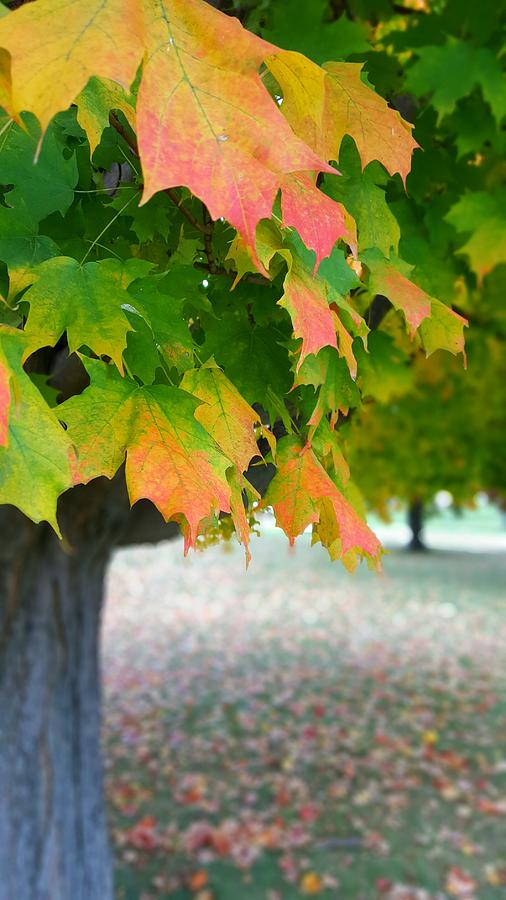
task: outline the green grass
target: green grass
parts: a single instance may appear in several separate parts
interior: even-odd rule
[[[240,552],[214,548],[183,562],[180,544],[119,554],[111,571],[104,643],[106,688],[105,736],[111,821],[117,857],[117,897],[123,900],[200,897],[189,885],[196,872],[208,875],[200,900],[293,900],[303,896],[304,874],[313,873],[321,880],[321,898],[504,898],[506,890],[506,563],[503,555],[438,552],[418,557],[395,551],[387,557],[383,577],[362,569],[351,578],[303,538],[294,554],[275,533],[254,544],[252,566],[246,575]],[[471,892],[453,893],[447,878],[452,868],[464,872],[476,884]],[[188,848],[189,828],[208,822],[208,837],[201,847]],[[148,847],[140,847],[138,823],[148,816]],[[400,884],[412,887],[401,896]]]

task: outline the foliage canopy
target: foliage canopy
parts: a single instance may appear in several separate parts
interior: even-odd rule
[[[181,526],[187,547],[231,519],[245,550],[256,504],[255,473],[271,460],[277,470],[261,503],[270,506],[291,541],[312,523],[314,538],[350,567],[362,556],[376,563],[380,544],[361,518],[362,504],[343,454],[343,436],[350,435],[350,411],[408,390],[421,355],[441,350],[464,355],[463,329],[476,306],[480,286],[503,276],[506,245],[502,197],[505,96],[497,53],[496,6],[477,12],[471,3],[407,3],[403,13],[363,0],[349,4],[353,17],[335,17],[325,3],[278,2],[239,10],[253,31],[201,0],[73,0],[38,0],[0,18],[0,178],[2,185],[0,216],[0,502],[15,504],[35,522],[46,520],[58,531],[57,500],[64,490],[102,475],[111,478],[125,461],[130,502],[146,497]],[[57,374],[66,371],[78,358],[80,378],[64,389]]]

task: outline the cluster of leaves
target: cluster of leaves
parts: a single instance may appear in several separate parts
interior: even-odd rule
[[[155,6],[147,0],[77,2],[56,8],[52,0],[38,0],[0,18],[0,102],[5,111],[0,127],[0,247],[2,300],[0,342],[0,501],[15,504],[35,521],[47,520],[57,529],[56,500],[67,488],[103,475],[111,477],[125,461],[129,499],[150,498],[166,519],[179,521],[188,548],[229,514],[247,551],[251,513],[259,501],[254,474],[270,458],[277,470],[261,503],[270,506],[291,541],[311,524],[315,538],[351,567],[360,556],[377,562],[381,545],[360,517],[361,503],[342,453],[340,427],[352,408],[409,381],[410,362],[420,351],[462,353],[464,317],[452,310],[456,281],[473,271],[480,281],[500,260],[500,242],[489,240],[491,193],[484,202],[480,179],[495,177],[492,163],[470,160],[468,145],[441,149],[439,134],[449,117],[460,115],[460,94],[440,97],[439,84],[423,73],[440,48],[423,48],[424,19],[395,17],[369,27],[346,18],[324,25],[325,3],[311,7],[322,21],[291,38],[287,23],[291,4],[268,4],[255,12],[262,38],[201,0],[172,0]],[[480,48],[470,89],[479,83],[493,123],[503,115],[492,50]],[[411,126],[392,105],[400,86],[433,99],[417,122],[417,138],[426,149],[409,176],[415,142]],[[472,234],[455,261],[448,258],[457,237],[454,225]],[[406,84],[399,85],[398,60],[409,57]],[[448,153],[458,157],[449,177]]]
[[[430,501],[438,489],[450,489],[457,504],[471,501],[477,490],[486,490],[499,499],[506,494],[506,475],[501,448],[506,437],[504,345],[506,334],[504,291],[506,287],[506,233],[504,169],[506,97],[502,45],[504,13],[495,3],[421,2],[394,5],[349,2],[348,15],[332,16],[330,6],[323,0],[301,16],[295,14],[295,3],[266,3],[253,15],[265,34],[291,48],[297,46],[319,61],[333,49],[343,59],[365,59],[368,76],[376,87],[409,115],[416,139],[425,152],[415,154],[405,195],[394,181],[379,177],[373,184],[374,163],[367,167],[355,188],[358,206],[344,199],[359,224],[359,234],[366,226],[387,255],[392,247],[413,267],[411,278],[424,289],[452,303],[470,319],[467,373],[449,357],[438,353],[427,362],[418,357],[409,369],[402,363],[407,348],[390,316],[384,321],[381,334],[371,336],[370,346],[390,335],[397,347],[390,366],[361,382],[364,410],[354,417],[347,435],[348,459],[357,482],[370,504],[385,514],[390,497]],[[366,221],[360,229],[359,207]],[[377,286],[391,297],[386,284]]]

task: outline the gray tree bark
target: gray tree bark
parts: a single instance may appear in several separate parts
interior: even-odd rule
[[[0,661],[0,900],[112,900],[112,869],[108,845],[102,787],[102,767],[99,745],[100,721],[100,688],[98,654],[98,639],[106,559],[91,548],[83,549],[75,556],[64,553],[54,537],[43,529],[1,578],[0,608],[3,621]]]
[[[103,772],[100,745],[101,700],[99,654],[99,639],[105,569],[112,548],[119,544],[173,537],[177,529],[165,525],[150,504],[140,504],[130,514],[122,477],[111,482],[101,479],[84,488],[76,488],[64,495],[58,512],[65,539],[63,544],[47,525],[36,526],[10,506],[0,510],[0,900],[113,900],[111,853],[109,849],[103,791]]]

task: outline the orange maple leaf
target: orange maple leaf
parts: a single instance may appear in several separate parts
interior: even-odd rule
[[[284,438],[278,445],[278,470],[262,501],[262,508],[270,504],[274,509],[277,525],[283,529],[291,544],[311,524],[316,525],[316,534],[333,558],[341,558],[352,565],[356,553],[365,555],[374,561],[378,560],[381,548],[380,542],[359,516],[325,471],[310,448],[301,449],[300,444],[293,438]]]

